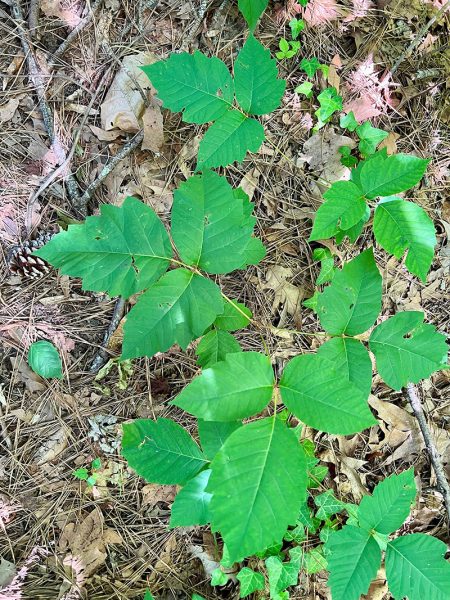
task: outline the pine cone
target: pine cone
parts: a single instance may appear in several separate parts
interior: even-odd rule
[[[38,279],[46,274],[50,271],[51,267],[46,261],[38,257],[32,255],[33,252],[46,244],[53,237],[54,233],[45,232],[41,234],[32,240],[28,240],[20,244],[13,247],[9,253],[8,257],[9,267],[11,272],[19,275],[24,278]]]

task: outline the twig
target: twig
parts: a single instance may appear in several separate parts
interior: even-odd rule
[[[39,0],[31,0],[29,8],[28,21],[28,25],[30,33],[31,38],[35,37],[37,30],[38,21],[39,15]]]
[[[50,145],[54,145],[56,140],[60,144],[59,140],[56,139],[53,112],[46,99],[46,90],[40,69],[37,64],[32,51],[30,42],[28,41],[27,34],[23,27],[25,22],[22,10],[18,0],[11,0],[11,9],[12,15],[17,24],[19,35],[28,66],[29,74],[31,80],[36,89],[38,99],[39,107],[43,117],[44,125],[50,141]],[[79,195],[78,190],[78,183],[73,175],[69,174],[66,179],[67,190],[69,197],[72,201],[77,199]]]
[[[431,27],[450,7],[450,0],[448,0],[432,18],[422,27],[406,49],[395,62],[391,70],[392,75],[396,72],[401,63],[407,58],[420,43],[424,35]]]
[[[67,37],[56,50],[53,54],[52,59],[52,66],[54,65],[56,60],[63,56],[72,43],[91,21],[97,11],[100,7],[104,0],[95,0],[90,9],[88,13],[70,33]]]
[[[87,209],[87,205],[95,192],[100,186],[108,175],[113,171],[120,161],[127,157],[127,156],[141,144],[144,135],[143,131],[139,131],[127,144],[125,144],[121,149],[103,168],[98,176],[86,189],[79,201],[79,205],[86,215]]]
[[[106,348],[111,337],[117,328],[125,312],[125,300],[122,298],[117,298],[112,317],[108,328],[103,339],[102,346],[94,358],[90,370],[91,373],[97,373],[101,367],[105,364],[108,358],[109,354]]]
[[[438,452],[428,426],[421,402],[418,396],[416,388],[412,383],[408,383],[406,389],[408,399],[414,414],[419,424],[425,444],[427,450],[430,457],[431,463],[435,472],[439,491],[442,494],[447,514],[448,522],[450,525],[450,487],[445,474],[441,457]]]
[[[200,0],[199,6],[197,11],[197,15],[194,17],[191,27],[187,35],[183,38],[182,49],[188,49],[198,31],[206,12],[208,2],[205,0]]]

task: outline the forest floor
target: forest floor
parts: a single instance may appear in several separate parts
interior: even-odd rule
[[[73,173],[83,191],[141,127],[132,114],[144,108],[140,94],[126,95],[134,85],[127,73],[140,78],[136,65],[167,57],[170,52],[196,49],[221,58],[230,66],[247,32],[234,0],[97,1],[1,0],[0,185],[0,384],[0,598],[75,599],[100,600],[142,598],[147,586],[158,599],[186,598],[195,592],[209,599],[238,597],[235,585],[211,589],[204,565],[217,559],[213,537],[202,528],[168,530],[168,523],[175,487],[147,485],[127,468],[118,451],[121,423],[131,418],[170,416],[192,431],[193,421],[168,401],[198,372],[193,347],[183,353],[178,347],[151,359],[133,360],[130,372],[119,372],[116,365],[99,381],[91,371],[116,304],[103,294],[82,291],[80,282],[52,271],[34,280],[11,272],[8,258],[16,244],[56,230],[81,216],[67,192],[67,175]],[[425,285],[409,274],[399,262],[376,250],[384,282],[384,317],[399,309],[422,310],[440,332],[450,332],[450,194],[448,184],[450,161],[450,11],[442,15],[423,36],[420,30],[445,3],[440,0],[312,0],[303,15],[307,23],[298,57],[279,62],[280,75],[288,80],[282,107],[264,120],[268,138],[258,153],[226,170],[231,183],[242,184],[256,206],[258,234],[269,249],[261,265],[220,278],[226,294],[245,303],[268,333],[264,343],[279,370],[288,358],[318,347],[317,320],[300,302],[312,295],[318,268],[307,240],[313,215],[320,203],[318,179],[332,181],[345,176],[337,151],[345,133],[335,121],[314,135],[310,119],[317,105],[293,92],[303,78],[298,59],[315,57],[330,67],[329,84],[338,88],[346,107],[389,132],[388,149],[432,158],[425,180],[412,194],[434,220],[438,238],[435,260]],[[342,500],[356,502],[385,476],[414,465],[419,492],[418,501],[405,527],[410,532],[427,532],[449,542],[442,501],[420,434],[405,397],[375,378],[370,403],[380,422],[367,433],[344,437],[307,431],[329,471],[328,483]],[[120,161],[88,201],[88,214],[96,214],[101,203],[119,204],[128,195],[138,195],[168,223],[174,188],[192,173],[201,127],[186,124],[153,101],[152,90],[144,89],[151,103],[144,116],[144,145]],[[450,476],[450,374],[440,371],[419,387],[428,421]],[[43,381],[28,368],[26,358],[28,346],[37,339],[49,339],[59,348],[64,360],[65,379]],[[295,6],[292,1],[271,3],[257,30],[258,38],[275,53],[281,36],[287,37]],[[291,599],[329,599],[325,575],[303,576]],[[365,233],[356,246],[327,244],[343,262],[372,243],[371,234]],[[72,476],[75,469],[89,466],[96,457],[102,461],[93,489]],[[236,335],[245,350],[262,350],[261,331],[250,327]],[[35,92],[40,80],[51,112],[52,141]],[[390,599],[381,571],[367,597],[373,600]],[[1,591],[25,564],[27,575],[13,596]],[[31,81],[22,45],[24,37],[28,41],[38,69]],[[68,47],[59,48],[85,15],[93,17]],[[392,67],[418,35],[423,39],[392,73]],[[120,354],[120,326],[108,346],[112,356]],[[20,23],[13,7],[21,4],[25,20]],[[289,329],[301,330],[311,335],[289,333]],[[326,82],[318,76],[317,88]]]

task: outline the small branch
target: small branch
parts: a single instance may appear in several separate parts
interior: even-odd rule
[[[87,214],[87,205],[95,192],[106,178],[115,168],[121,160],[125,158],[141,144],[144,135],[143,131],[139,131],[127,144],[125,144],[121,149],[103,168],[98,176],[87,188],[81,197],[78,202],[78,208],[82,214]]]
[[[122,298],[118,298],[116,302],[112,317],[108,328],[103,339],[102,346],[94,358],[90,370],[91,373],[97,373],[101,367],[105,364],[108,358],[109,354],[106,348],[111,337],[119,325],[125,311],[125,300]]]
[[[416,388],[412,383],[408,383],[406,389],[408,399],[414,414],[419,424],[425,444],[427,450],[434,470],[436,475],[437,483],[438,488],[443,497],[449,525],[450,523],[450,487],[445,474],[441,457],[438,452],[428,426],[421,402],[418,396]]]
[[[28,25],[30,33],[31,38],[34,38],[36,36],[39,17],[39,0],[31,0],[29,8],[28,21]]]
[[[68,49],[72,43],[91,21],[103,2],[103,0],[96,0],[93,4],[88,13],[70,33],[53,54],[52,59],[52,66],[54,65],[55,61],[63,56]]]
[[[450,0],[448,0],[432,18],[422,27],[409,45],[396,61],[393,66],[391,70],[392,75],[396,72],[400,65],[413,51],[420,43],[422,39],[425,34],[431,27],[450,7]]]

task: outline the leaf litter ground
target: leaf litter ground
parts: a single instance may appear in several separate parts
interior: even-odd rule
[[[0,70],[5,73],[0,116],[4,138],[0,151],[0,230],[3,250],[0,317],[1,355],[0,378],[0,557],[0,590],[29,559],[23,594],[31,598],[141,598],[148,583],[157,598],[183,598],[194,592],[209,598],[236,597],[236,585],[210,589],[207,575],[217,566],[213,538],[202,529],[169,531],[170,506],[175,492],[173,486],[146,485],[129,472],[117,453],[120,423],[134,417],[169,417],[192,430],[189,416],[168,403],[197,372],[193,347],[186,354],[174,348],[163,355],[134,362],[131,374],[114,368],[97,383],[88,371],[110,320],[114,304],[103,295],[82,292],[79,282],[52,274],[30,283],[12,276],[6,266],[8,251],[32,229],[46,232],[73,213],[57,182],[30,206],[29,198],[58,161],[58,148],[48,146],[11,20],[1,18],[6,47]],[[443,88],[449,72],[448,48],[439,49],[448,34],[448,21],[441,20],[424,39],[419,52],[405,61],[392,79],[387,71],[435,9],[432,3],[349,3],[339,6],[333,1],[312,0],[305,17],[311,26],[301,33],[301,56],[332,65],[333,84],[344,94],[347,106],[358,107],[362,115],[376,117],[374,125],[393,133],[385,141],[400,152],[417,152],[432,158],[427,179],[411,198],[427,209],[439,233],[436,257],[426,284],[406,275],[395,260],[378,251],[386,289],[382,313],[387,318],[396,310],[425,310],[427,319],[443,332],[449,331],[448,280],[450,265],[450,200],[444,184],[449,170],[449,92]],[[305,78],[294,59],[280,62],[280,72],[289,82],[282,107],[265,120],[268,137],[259,153],[226,170],[231,184],[242,185],[256,205],[259,233],[269,250],[261,266],[220,278],[227,294],[251,307],[257,324],[236,334],[244,350],[261,351],[263,335],[278,377],[287,358],[318,348],[317,321],[299,302],[311,295],[319,269],[311,255],[316,243],[307,244],[312,216],[320,204],[319,179],[334,181],[342,176],[337,147],[352,143],[343,130],[331,125],[315,136],[310,130],[313,107],[291,92]],[[214,2],[202,16],[202,3],[164,1],[140,13],[140,3],[126,4],[108,0],[96,16],[96,27],[88,26],[49,82],[48,96],[55,111],[55,127],[64,150],[69,151],[73,134],[95,93],[73,162],[86,186],[98,174],[107,156],[117,153],[129,132],[136,131],[135,112],[141,110],[139,95],[125,95],[114,77],[125,55],[144,55],[148,63],[184,46],[218,56],[230,66],[235,42],[242,39],[243,25],[232,2]],[[382,478],[413,465],[420,474],[418,503],[404,531],[432,533],[447,541],[442,521],[442,505],[418,429],[401,393],[389,391],[380,380],[374,383],[370,404],[380,422],[363,435],[345,437],[305,432],[317,445],[319,457],[330,470],[330,485],[342,501],[357,501]],[[157,101],[147,108],[144,122],[150,151],[140,151],[120,163],[96,196],[93,212],[101,202],[118,203],[129,194],[139,194],[167,221],[174,189],[191,173],[202,128],[180,124],[179,115],[164,112],[164,130]],[[440,372],[423,385],[430,425],[445,463],[450,463],[449,407],[450,387],[448,375]],[[82,5],[62,10],[58,2],[42,2],[36,38],[45,62],[81,17]],[[66,379],[45,384],[30,371],[25,360],[29,344],[38,339],[50,339],[62,352]],[[287,36],[293,3],[271,5],[258,30],[258,37],[275,53],[280,36]],[[326,598],[325,580],[320,573],[303,579],[291,598]],[[89,466],[96,457],[102,458],[96,486],[90,490],[71,475],[74,470]],[[387,600],[382,572],[367,596]],[[357,248],[327,246],[342,261],[354,257]],[[119,353],[121,327],[111,341],[112,353]],[[372,243],[367,235],[358,242],[359,252]],[[138,30],[128,25],[141,19]]]

